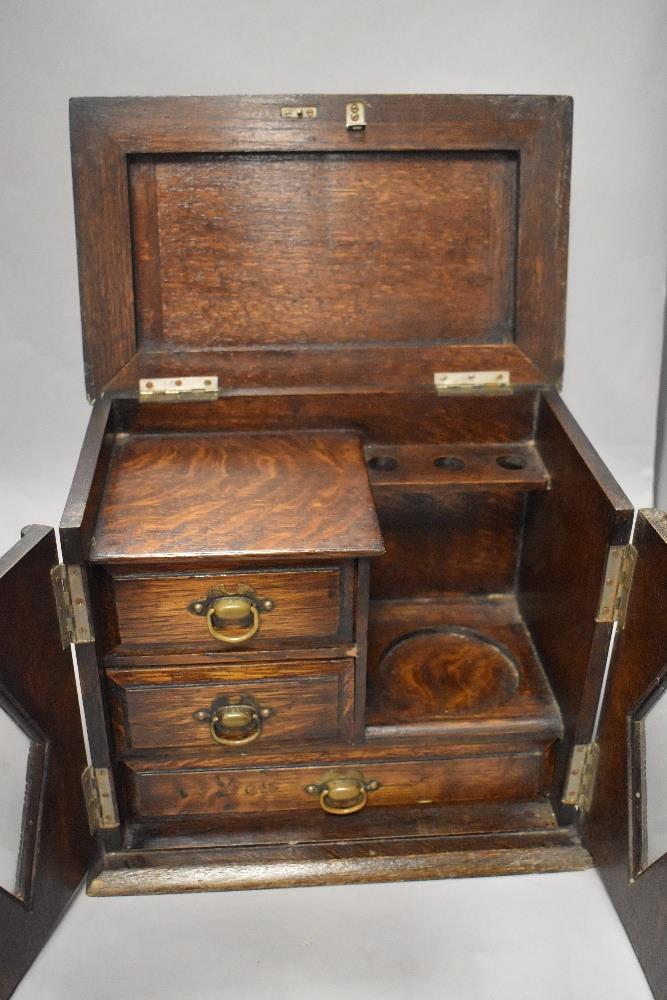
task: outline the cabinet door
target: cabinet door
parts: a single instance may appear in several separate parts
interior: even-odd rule
[[[656,998],[667,999],[667,514],[654,510],[639,511],[634,540],[637,560],[624,629],[620,633],[610,669],[599,733],[600,754],[592,807],[587,824],[588,843],[602,878],[630,938]]]
[[[70,646],[63,650],[49,570],[58,562],[54,531],[39,525],[25,530],[22,538],[0,561],[0,998],[9,997],[50,935],[87,869],[92,841],[87,825],[80,775],[85,766],[85,752]]]

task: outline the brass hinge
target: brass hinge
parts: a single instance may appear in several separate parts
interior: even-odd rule
[[[63,650],[70,644],[80,644],[94,641],[94,632],[90,615],[85,574],[82,566],[58,564],[51,569],[51,579],[55,597]]]
[[[144,379],[139,380],[139,402],[170,402],[214,400],[218,398],[218,376],[183,377]]]
[[[587,744],[576,744],[573,749],[562,803],[578,807],[583,813],[590,809],[599,756],[599,746],[595,741]]]
[[[509,371],[462,371],[460,372],[436,372],[433,377],[436,392],[439,396],[464,393],[498,393],[503,394],[511,392],[511,380]]]
[[[82,783],[91,834],[100,829],[111,829],[119,826],[119,819],[114,797],[110,771],[106,768],[97,768],[89,766],[82,772]]]
[[[596,617],[596,623],[617,623],[619,628],[624,628],[626,619],[627,609],[637,557],[637,550],[632,544],[621,546],[611,546],[609,550],[598,611]]]

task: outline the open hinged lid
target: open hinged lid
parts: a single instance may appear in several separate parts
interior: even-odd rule
[[[77,99],[71,104],[71,130],[86,381],[91,397],[106,391],[137,392],[139,378],[218,377],[222,393],[281,387],[433,388],[433,372],[508,372],[513,385],[557,383],[562,371],[571,121],[571,100],[563,97],[357,96]]]

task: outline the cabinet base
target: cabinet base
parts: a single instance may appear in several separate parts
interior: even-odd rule
[[[466,807],[466,832],[461,832],[459,823],[453,822],[451,808],[444,812],[432,810],[417,823],[398,823],[393,835],[376,824],[356,837],[350,831],[346,839],[322,838],[322,831],[290,829],[290,842],[240,842],[215,845],[209,832],[199,841],[151,834],[144,839],[133,833],[129,849],[105,853],[91,871],[87,893],[96,896],[232,890],[354,883],[365,883],[582,870],[593,865],[574,828],[545,822],[550,806],[531,802],[499,807],[505,818],[493,832],[481,832]]]

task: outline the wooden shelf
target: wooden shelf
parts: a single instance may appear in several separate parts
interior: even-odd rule
[[[367,445],[364,450],[373,491],[412,487],[466,491],[497,490],[547,490],[550,485],[550,477],[535,446],[531,444],[450,444],[432,444],[406,445]]]

